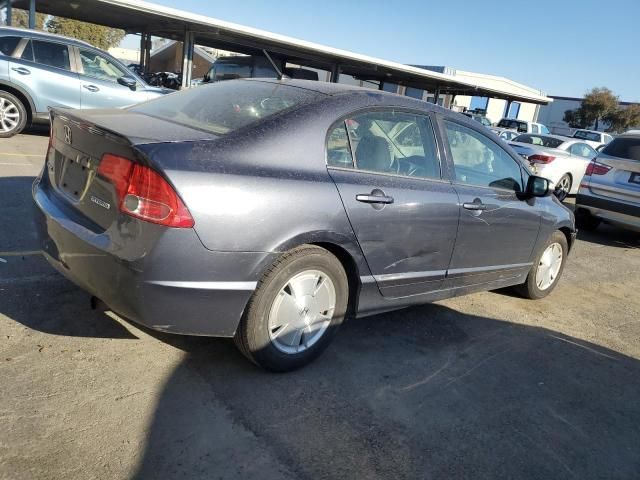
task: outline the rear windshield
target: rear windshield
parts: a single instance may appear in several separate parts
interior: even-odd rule
[[[517,136],[514,140],[515,142],[526,143],[530,144],[537,145],[549,148],[558,148],[564,141],[556,138],[540,135],[533,135],[528,134]]]
[[[510,128],[524,130],[526,131],[527,127],[526,123],[519,121],[511,119],[503,119],[498,123],[498,127],[505,128]]]
[[[223,82],[209,84],[164,96],[129,108],[132,111],[171,121],[175,123],[223,135],[288,109],[292,109],[306,103],[310,103],[324,96],[324,94],[283,84],[252,81],[231,80]]]
[[[590,132],[582,130],[575,131],[574,138],[576,138],[591,141],[600,142],[601,138],[599,133]]]
[[[640,161],[640,137],[620,137],[612,140],[602,151],[604,154],[615,157]]]

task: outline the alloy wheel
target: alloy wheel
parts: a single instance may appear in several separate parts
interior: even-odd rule
[[[557,197],[562,202],[569,194],[570,189],[571,185],[571,179],[565,175],[559,181],[556,186],[555,193]]]
[[[20,120],[20,113],[18,107],[14,103],[9,100],[5,98],[0,97],[0,132],[6,133],[10,132],[15,129],[18,125]]]
[[[334,284],[330,277],[320,270],[307,270],[292,276],[280,290],[273,301],[268,318],[269,337],[272,343],[279,351],[289,354],[295,354],[305,351],[313,345],[324,335],[332,320],[336,304],[336,292]]]

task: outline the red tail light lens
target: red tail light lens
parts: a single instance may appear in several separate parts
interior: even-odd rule
[[[125,158],[110,154],[104,154],[98,169],[98,173],[113,184],[117,195],[120,211],[134,217],[150,222],[177,228],[188,228],[193,227],[194,221],[186,207],[169,183],[155,171],[145,166],[136,164]]]
[[[528,159],[531,163],[537,163],[546,164],[550,163],[555,160],[555,158],[557,157],[538,154],[536,154],[529,156]]]
[[[596,162],[594,159],[587,167],[584,176],[599,175],[604,175],[608,173],[613,167]]]

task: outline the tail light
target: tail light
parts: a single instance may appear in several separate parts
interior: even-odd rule
[[[584,176],[599,175],[604,175],[608,173],[613,167],[599,163],[594,159],[587,167]]]
[[[536,154],[529,156],[528,159],[531,163],[537,163],[546,164],[550,163],[555,160],[555,158],[557,157],[538,154]]]
[[[193,227],[194,221],[186,207],[169,183],[155,171],[145,166],[136,164],[125,158],[110,154],[105,154],[102,158],[97,172],[113,185],[116,193],[120,211],[131,216],[150,222],[176,228],[188,228]]]

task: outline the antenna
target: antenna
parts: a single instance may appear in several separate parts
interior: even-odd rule
[[[273,67],[277,74],[277,78],[278,80],[282,80],[284,76],[273,59],[270,55],[266,50],[267,49],[263,49],[262,51],[264,55],[269,61]]]

